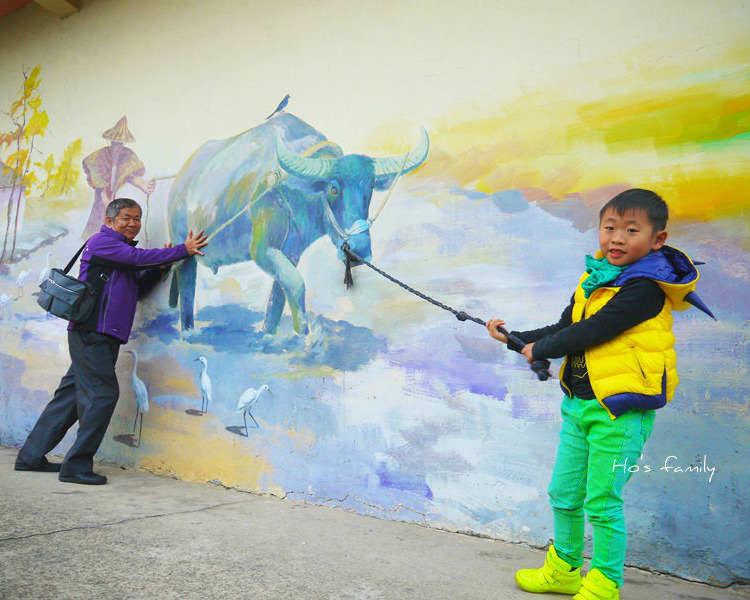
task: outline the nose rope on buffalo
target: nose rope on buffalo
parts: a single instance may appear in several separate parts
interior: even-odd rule
[[[392,282],[422,299],[446,311],[453,313],[459,321],[471,321],[486,327],[486,321],[462,311],[457,310],[411,287],[377,267],[353,252],[345,240],[341,247],[346,257],[346,265],[345,282],[349,289],[353,283],[351,275],[352,260],[363,263],[376,272]],[[530,367],[540,381],[545,381],[551,377],[549,360],[543,359],[536,359],[531,362]],[[498,331],[506,336],[508,340],[522,347],[526,344],[519,338],[510,333],[504,327],[497,327]]]

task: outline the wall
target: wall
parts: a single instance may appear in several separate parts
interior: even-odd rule
[[[163,2],[99,0],[84,3],[81,12],[60,22],[33,4],[0,21],[0,105],[5,112],[19,96],[24,73],[41,66],[35,92],[49,121],[36,139],[29,171],[38,175],[24,198],[26,212],[18,243],[25,251],[3,265],[0,358],[0,444],[20,445],[67,367],[64,324],[41,313],[31,295],[44,262],[61,267],[77,248],[95,196],[81,169],[81,159],[108,144],[99,136],[125,114],[144,173],[118,190],[146,204],[146,181],[157,177],[141,242],[155,247],[169,240],[168,203],[188,203],[194,222],[212,227],[263,190],[270,170],[249,141],[210,166],[198,147],[260,126],[285,94],[292,94],[286,113],[272,122],[299,118],[352,154],[399,156],[417,144],[423,126],[431,142],[424,166],[401,177],[371,233],[373,262],[424,292],[479,317],[501,316],[517,329],[555,322],[582,270],[584,255],[597,249],[597,209],[616,192],[635,186],[656,189],[671,204],[670,242],[705,263],[698,292],[719,318],[715,323],[694,309],[675,316],[681,383],[673,404],[658,412],[654,431],[626,493],[630,564],[721,585],[750,578],[745,546],[748,505],[748,341],[750,153],[748,2],[461,2],[311,3]],[[169,282],[140,307],[129,346],[139,354],[137,374],[148,386],[149,404],[139,439],[131,374],[134,356],[122,353],[118,365],[122,395],[100,455],[111,461],[176,476],[350,509],[360,513],[543,546],[553,537],[546,495],[560,425],[558,381],[537,382],[519,357],[502,350],[478,325],[457,320],[362,267],[354,268],[354,288],[343,285],[344,266],[326,235],[304,250],[297,266],[306,287],[307,336],[295,333],[288,305],[274,334],[262,326],[274,279],[252,261],[196,270],[195,329],[181,328],[179,309],[169,307]],[[249,215],[268,228],[294,225],[281,207],[261,218],[252,208],[206,251],[208,262],[248,252]],[[274,393],[260,396],[245,429],[237,404],[244,390],[264,384]],[[214,385],[208,412],[201,414],[200,356]],[[240,197],[224,202],[220,187],[237,173],[244,172]],[[303,229],[316,201],[294,208]],[[185,166],[191,157],[202,168],[200,186]],[[370,216],[386,194],[375,190]],[[55,168],[46,173],[40,164],[52,155]],[[31,272],[20,289],[15,281],[23,271]]]

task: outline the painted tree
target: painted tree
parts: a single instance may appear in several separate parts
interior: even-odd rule
[[[9,198],[6,213],[6,224],[0,263],[11,262],[15,252],[19,218],[24,197],[29,194],[37,179],[36,174],[31,170],[35,141],[39,136],[43,136],[50,121],[45,111],[41,110],[42,100],[39,91],[41,66],[37,65],[30,73],[23,71],[24,82],[20,89],[18,96],[11,105],[9,116],[15,128],[10,132],[0,135],[0,151],[5,150],[11,152],[3,160],[13,171]],[[11,237],[11,224],[13,224],[12,242],[8,250],[8,244]]]
[[[40,181],[40,188],[41,198],[44,198],[49,191],[54,179],[56,164],[54,154],[48,154],[44,162],[35,162],[35,166],[39,167],[44,175],[44,182]]]
[[[43,199],[49,193],[61,195],[77,185],[81,173],[80,158],[83,152],[83,141],[79,138],[68,145],[65,149],[59,162],[56,161],[54,154],[48,154],[44,162],[38,161],[33,164],[37,169],[37,186],[34,190]]]
[[[80,158],[83,152],[82,140],[79,138],[67,146],[64,151],[55,176],[55,181],[57,193],[63,194],[76,184],[81,172],[80,164],[81,164]]]

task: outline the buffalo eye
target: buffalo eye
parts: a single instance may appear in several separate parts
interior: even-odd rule
[[[327,194],[328,192],[329,197],[335,199],[339,196],[340,192],[339,186],[337,184],[333,183],[328,186]]]

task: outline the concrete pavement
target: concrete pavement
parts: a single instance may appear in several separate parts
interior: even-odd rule
[[[517,589],[512,578],[516,568],[540,566],[545,552],[523,546],[366,517],[341,510],[180,481],[143,472],[102,465],[96,469],[110,477],[109,485],[93,487],[58,482],[56,474],[13,472],[16,450],[0,448],[0,599],[137,598],[231,598],[474,599],[529,600],[532,596]],[[626,571],[622,600],[698,600],[750,598],[747,588],[721,589],[630,569]]]

